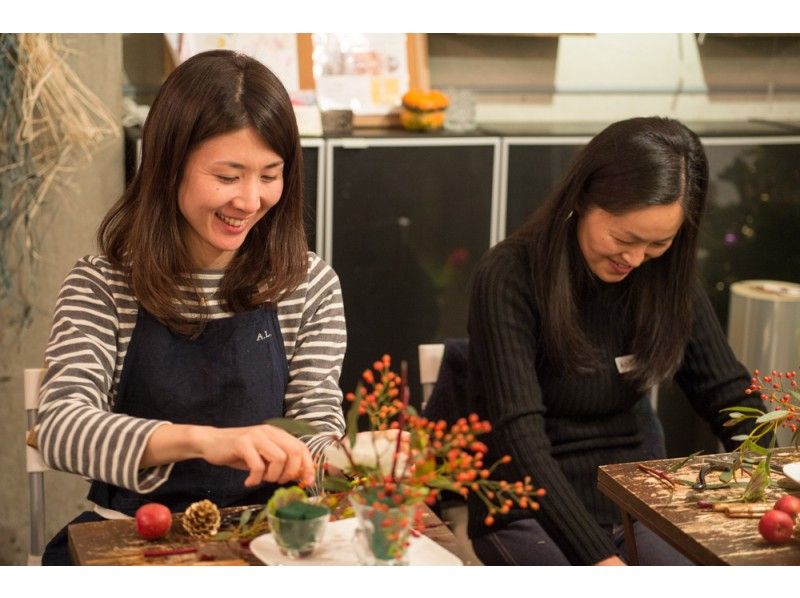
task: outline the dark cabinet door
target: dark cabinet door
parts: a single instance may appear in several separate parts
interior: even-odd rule
[[[556,141],[545,138],[506,138],[504,142],[505,170],[504,177],[506,190],[504,203],[501,197],[501,206],[505,206],[505,217],[500,219],[505,227],[500,236],[504,238],[522,225],[525,221],[545,200],[566,171],[569,163],[588,140],[588,138],[577,138],[566,141]]]
[[[698,262],[708,292],[723,327],[727,327],[730,290],[730,285],[738,280],[765,279],[800,282],[800,251],[795,250],[796,239],[800,238],[800,137],[776,139],[722,138],[703,139],[709,162],[709,190],[707,212],[703,222]]]
[[[493,242],[493,199],[497,194],[499,138],[454,138],[425,140],[328,140],[330,189],[326,196],[330,218],[325,253],[340,277],[347,319],[348,347],[340,383],[345,392],[354,388],[362,371],[387,352],[392,356],[396,372],[402,359],[408,361],[413,403],[419,404],[417,356],[417,345],[466,335],[469,277],[476,261]]]
[[[305,227],[309,249],[319,254],[322,254],[322,247],[318,245],[319,239],[317,228],[320,224],[318,217],[318,211],[322,201],[322,194],[324,190],[323,178],[324,172],[324,140],[319,138],[302,138],[301,142],[303,154],[304,170],[304,189],[305,211],[304,215]]]

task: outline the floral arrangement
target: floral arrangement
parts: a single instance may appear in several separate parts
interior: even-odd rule
[[[528,475],[523,481],[510,482],[491,479],[491,475],[500,463],[508,463],[511,459],[508,455],[488,466],[483,462],[488,448],[477,437],[490,431],[490,423],[473,414],[449,426],[443,421],[434,422],[420,416],[410,404],[404,361],[399,375],[392,371],[390,355],[385,355],[364,373],[355,391],[345,396],[351,404],[347,416],[347,433],[328,454],[324,487],[331,491],[347,493],[351,500],[384,511],[398,505],[433,504],[441,491],[451,491],[465,497],[471,493],[480,498],[489,511],[485,524],[492,525],[495,515],[507,513],[513,505],[534,510],[539,508],[538,498],[546,491],[534,488]],[[358,433],[358,419],[365,417],[369,423],[369,432]]]
[[[800,433],[798,429],[798,415],[797,411],[800,406],[800,391],[798,387],[796,371],[782,372],[774,370],[769,374],[762,375],[757,368],[753,373],[750,386],[744,391],[747,396],[757,393],[765,404],[766,410],[747,407],[732,407],[721,410],[727,411],[730,419],[724,425],[732,426],[748,420],[755,420],[755,426],[749,434],[734,436],[733,440],[742,441],[737,451],[743,452],[752,451],[767,455],[768,451],[757,443],[771,432],[772,438],[769,449],[776,446],[776,433],[781,428],[789,429],[792,434],[792,443],[796,448],[800,442]]]
[[[765,404],[765,410],[744,406],[725,408],[722,412],[728,412],[729,420],[723,425],[732,426],[754,419],[755,425],[749,433],[731,437],[741,443],[734,451],[737,455],[737,467],[747,461],[749,455],[754,454],[764,457],[753,469],[750,481],[743,495],[743,500],[759,500],[770,483],[769,475],[772,450],[776,447],[778,430],[782,428],[788,429],[792,434],[791,442],[797,449],[800,442],[800,430],[798,430],[798,408],[800,408],[800,391],[798,387],[796,371],[782,372],[775,370],[763,376],[757,368],[753,373],[750,386],[744,391],[747,396],[757,393]],[[771,434],[768,448],[761,446],[758,442]]]

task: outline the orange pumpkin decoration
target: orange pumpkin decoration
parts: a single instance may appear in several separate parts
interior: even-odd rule
[[[402,126],[408,131],[424,131],[441,129],[444,123],[444,114],[449,102],[447,96],[440,91],[434,90],[410,89],[402,98],[402,109],[400,115]]]

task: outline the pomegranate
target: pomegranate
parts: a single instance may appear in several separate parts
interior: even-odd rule
[[[775,544],[781,544],[786,542],[792,537],[794,529],[794,522],[791,516],[784,511],[773,509],[764,514],[759,521],[758,528],[760,534],[767,542]]]
[[[157,539],[163,537],[169,530],[172,524],[172,515],[169,509],[165,505],[158,503],[147,503],[138,508],[135,514],[136,525],[137,531],[142,538],[147,539]]]

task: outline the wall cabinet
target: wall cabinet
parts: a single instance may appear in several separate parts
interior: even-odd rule
[[[361,372],[384,353],[390,353],[398,366],[401,359],[407,360],[413,399],[419,401],[416,345],[466,335],[469,280],[478,259],[490,247],[520,226],[557,184],[572,158],[591,137],[580,133],[520,135],[501,131],[473,136],[419,135],[375,131],[350,137],[302,138],[305,172],[306,227],[310,247],[333,266],[341,279],[348,326],[348,348],[340,383],[345,392],[354,388]],[[800,236],[800,136],[793,134],[752,134],[735,136],[696,129],[701,134],[710,164],[709,201],[701,232],[698,255],[699,270],[723,329],[727,328],[729,288],[734,281],[755,278],[800,282],[800,253],[793,245]],[[665,383],[660,387],[659,414],[666,428],[669,456],[685,455],[699,448],[714,452],[718,444],[706,425],[695,415],[675,384]],[[128,136],[129,154],[135,156],[136,134]]]
[[[499,138],[490,137],[378,138],[331,139],[327,141],[324,248],[323,256],[334,266],[341,280],[348,326],[348,349],[341,378],[342,388],[353,389],[362,371],[385,353],[391,354],[397,368],[401,359],[407,360],[412,388],[418,390],[417,344],[466,335],[468,280],[476,261],[493,243],[499,191]],[[413,392],[415,402],[419,401],[419,392]]]

